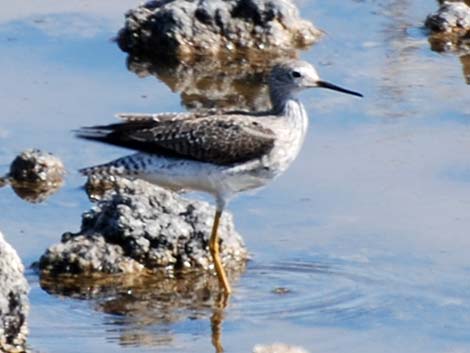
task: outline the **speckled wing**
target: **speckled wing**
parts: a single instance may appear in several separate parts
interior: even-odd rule
[[[142,119],[128,120],[122,123],[84,128],[77,132],[78,137],[107,143],[163,156],[189,159],[221,165],[227,165],[244,162],[260,157],[268,152],[273,148],[275,138],[273,132],[248,116],[226,115],[212,116],[172,120],[168,119],[157,120],[149,119]]]
[[[182,120],[191,119],[202,117],[209,115],[206,113],[194,113],[186,112],[188,113],[176,112],[167,112],[165,113],[119,113],[115,116],[126,122],[134,122],[153,121],[157,122]]]

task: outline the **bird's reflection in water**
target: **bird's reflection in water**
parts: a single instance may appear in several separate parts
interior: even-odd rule
[[[217,277],[211,274],[197,271],[169,276],[168,274],[120,275],[88,278],[80,277],[62,277],[42,275],[40,282],[42,288],[50,294],[70,297],[77,299],[91,299],[96,310],[111,315],[104,318],[108,334],[107,340],[116,341],[123,346],[168,346],[174,342],[174,325],[185,321],[202,320],[209,319],[211,328],[211,340],[216,353],[223,352],[222,339],[222,329],[225,309],[228,303],[228,297],[220,292]],[[236,281],[246,267],[227,271],[232,281]]]
[[[214,303],[212,316],[211,317],[211,324],[212,344],[214,347],[216,353],[220,353],[224,351],[222,344],[222,325],[224,318],[224,311],[228,303],[229,297],[225,292],[220,292],[215,303]]]
[[[450,52],[454,53],[459,56],[460,61],[462,65],[462,70],[463,74],[466,84],[470,84],[470,31],[464,41],[462,38],[455,34],[440,33],[432,35],[428,38],[432,50],[439,53],[443,53]]]

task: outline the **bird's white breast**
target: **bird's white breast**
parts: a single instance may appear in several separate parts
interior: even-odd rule
[[[271,152],[263,159],[266,159],[266,163],[271,165],[271,167],[275,173],[281,173],[285,171],[297,156],[303,144],[306,134],[308,126],[308,116],[302,104],[295,100],[291,100],[286,104],[285,111],[285,115],[280,118],[278,122],[281,126],[276,128],[277,136],[275,146]]]
[[[303,144],[308,126],[308,116],[302,104],[296,100],[291,100],[286,105],[285,114],[275,118],[271,118],[265,122],[266,126],[271,128],[276,134],[276,139],[273,149],[267,154],[261,158],[228,169],[224,171],[224,182],[227,193],[234,192],[261,187],[285,171],[297,156]]]

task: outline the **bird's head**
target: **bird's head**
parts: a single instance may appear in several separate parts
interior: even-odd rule
[[[280,63],[274,66],[269,77],[269,84],[271,88],[275,90],[280,89],[285,91],[294,92],[308,88],[319,87],[338,91],[344,93],[362,97],[360,93],[346,89],[325,81],[321,80],[316,70],[310,63],[299,60],[292,60]]]

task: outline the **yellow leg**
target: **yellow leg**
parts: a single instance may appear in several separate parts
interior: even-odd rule
[[[210,242],[209,246],[215,268],[219,283],[224,289],[224,290],[227,295],[231,293],[231,288],[224,270],[220,259],[220,255],[218,237],[217,233],[220,221],[220,218],[222,214],[222,210],[217,210],[216,212],[211,234]]]

